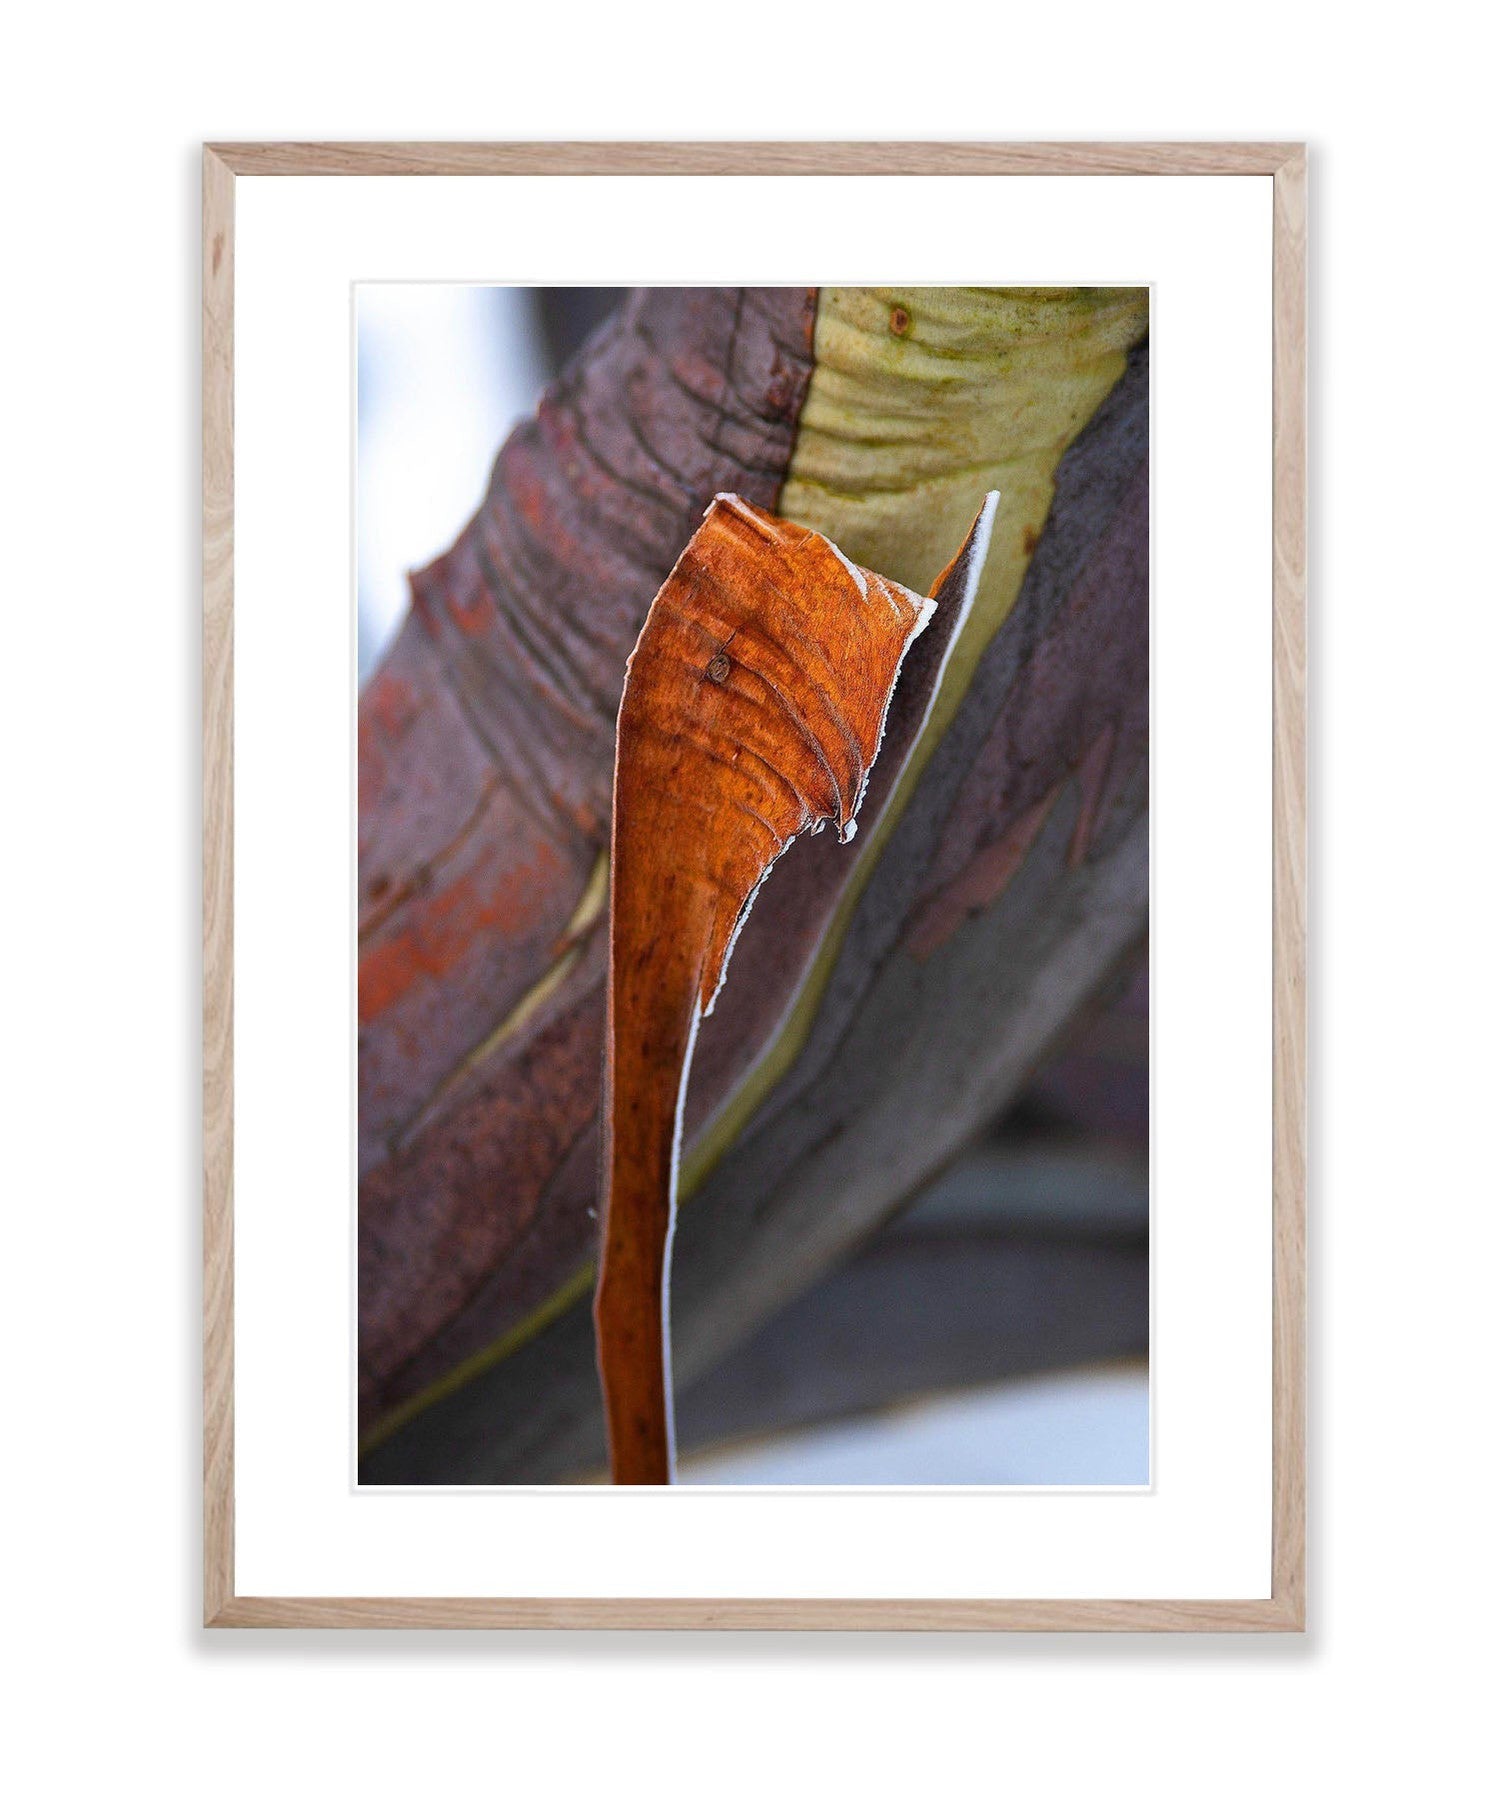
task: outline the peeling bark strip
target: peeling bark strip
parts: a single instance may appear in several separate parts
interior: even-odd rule
[[[653,604],[628,669],[620,712],[614,796],[605,1117],[603,1254],[594,1313],[613,1471],[617,1483],[662,1484],[672,1478],[668,1277],[683,1104],[698,1024],[713,1008],[736,939],[762,882],[799,834],[835,822],[842,843],[852,839],[902,662],[936,609],[967,610],[998,498],[993,495],[932,600],[852,564],[830,541],[724,494],[718,497]]]

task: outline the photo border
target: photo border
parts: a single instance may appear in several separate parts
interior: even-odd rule
[[[1306,146],[1299,143],[1047,143],[715,143],[212,143],[203,149],[203,1195],[204,1622],[208,1627],[1293,1632],[1305,1629],[1305,1132],[1306,775],[1305,771],[1306,369]],[[1272,1445],[1271,1596],[1238,1600],[775,1599],[244,1596],[234,1590],[233,1226],[233,427],[235,179],[242,176],[648,176],[1129,175],[1273,177],[1272,853],[1273,857],[1272,1114]]]

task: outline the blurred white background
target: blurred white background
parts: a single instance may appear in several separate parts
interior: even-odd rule
[[[1015,1380],[985,1390],[927,1399],[869,1418],[858,1418],[791,1433],[775,1440],[683,1458],[680,1475],[685,1483],[814,1485],[818,1484],[1143,1485],[1149,1482],[1149,1389],[1144,1367],[1133,1365]]]
[[[482,499],[496,451],[515,423],[531,411],[550,371],[528,290],[509,287],[380,283],[357,288],[358,448],[357,524],[359,674],[363,681],[396,631],[409,605],[408,574],[446,550]]]

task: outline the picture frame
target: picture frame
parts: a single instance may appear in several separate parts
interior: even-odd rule
[[[645,144],[343,144],[209,144],[203,154],[203,517],[204,1199],[203,1244],[204,1621],[209,1627],[1287,1632],[1305,1628],[1306,1538],[1305,1289],[1305,990],[1306,152],[1301,144]],[[1270,588],[1272,983],[1270,1327],[1269,1593],[1254,1597],[902,1596],[590,1596],[261,1593],[242,1590],[236,1574],[234,920],[235,361],[236,183],[248,178],[740,177],[769,177],[1178,178],[1229,177],[1268,182],[1272,197],[1272,542],[1265,546]]]

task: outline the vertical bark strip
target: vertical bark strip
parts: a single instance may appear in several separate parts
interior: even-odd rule
[[[673,1462],[668,1279],[684,1099],[699,1020],[712,1011],[736,939],[760,886],[797,836],[835,822],[842,843],[853,838],[902,663],[935,611],[945,619],[941,642],[950,647],[975,589],[998,497],[992,496],[931,600],[850,563],[828,540],[725,495],[717,499],[656,599],[629,665],[619,718],[614,800],[605,1110],[603,1254],[594,1311],[614,1479],[629,1484],[669,1482]],[[927,668],[928,700],[937,692],[941,653]],[[897,770],[915,736],[908,728],[894,758]]]

